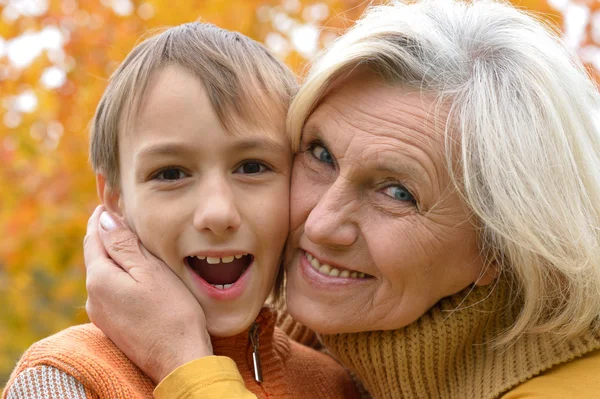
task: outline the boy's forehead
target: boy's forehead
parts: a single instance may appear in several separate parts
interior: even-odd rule
[[[243,142],[254,142],[265,136],[275,141],[287,140],[285,125],[286,121],[287,109],[276,99],[270,96],[256,84],[251,82],[243,83],[248,87],[242,88],[245,93],[253,92],[253,95],[245,95],[233,106],[226,106],[214,100],[214,96],[203,80],[178,65],[168,65],[154,72],[148,81],[146,87],[132,93],[132,101],[127,101],[123,106],[119,123],[119,140],[126,137],[130,138],[147,125],[153,123],[153,119],[169,112],[193,113],[214,112],[218,115],[226,133],[235,137],[243,138]],[[201,101],[190,107],[190,103],[186,102],[185,98],[192,86],[196,91],[196,96],[200,96]],[[173,107],[173,102],[181,102],[181,108]]]

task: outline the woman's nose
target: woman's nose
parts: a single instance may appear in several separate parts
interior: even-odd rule
[[[199,231],[209,231],[216,235],[221,236],[237,231],[241,224],[241,216],[238,209],[234,194],[228,184],[222,180],[211,184],[199,194],[202,198],[198,202],[197,208],[194,217],[194,227]]]
[[[317,244],[333,247],[338,247],[351,246],[357,240],[359,233],[358,224],[354,221],[357,201],[342,185],[336,182],[327,190],[310,213],[305,223],[304,230],[307,237],[313,242]]]

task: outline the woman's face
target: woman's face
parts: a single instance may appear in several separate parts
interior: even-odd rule
[[[311,115],[304,127],[300,151],[294,160],[291,195],[291,230],[286,257],[288,310],[295,319],[322,334],[395,329],[411,324],[440,299],[463,289],[471,283],[488,284],[493,278],[493,272],[484,270],[477,243],[475,230],[469,218],[469,214],[450,180],[445,161],[443,126],[435,126],[430,111],[435,111],[433,100],[421,94],[384,84],[368,75],[356,75],[336,86]]]

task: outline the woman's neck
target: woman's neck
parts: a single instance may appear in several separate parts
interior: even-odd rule
[[[374,398],[493,398],[556,364],[563,363],[600,347],[600,332],[590,332],[576,339],[562,340],[552,334],[528,335],[522,336],[510,346],[497,346],[497,337],[512,325],[518,314],[520,302],[509,299],[510,287],[505,283],[499,283],[494,286],[482,287],[471,287],[441,301],[411,325],[398,330],[329,335],[321,336],[322,343],[341,363],[354,372]]]

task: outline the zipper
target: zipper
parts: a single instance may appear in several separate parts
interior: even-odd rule
[[[254,377],[255,381],[259,384],[263,382],[262,369],[259,352],[259,328],[258,323],[254,322],[251,327],[249,331],[249,337],[253,352],[252,354],[253,364]]]

